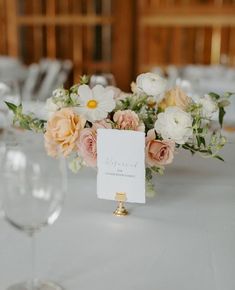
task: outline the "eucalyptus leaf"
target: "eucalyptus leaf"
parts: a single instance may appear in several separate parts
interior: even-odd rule
[[[231,96],[235,94],[235,92],[226,92],[224,95],[225,98],[229,98]]]
[[[210,92],[209,94],[212,98],[216,100],[220,99],[220,95],[217,94],[213,92]]]
[[[16,113],[17,107],[18,106],[14,104],[9,102],[5,101],[5,103],[9,109],[15,113]]]
[[[226,112],[225,111],[223,107],[219,107],[219,121],[221,128],[223,124],[223,120]]]
[[[213,157],[219,160],[224,161],[224,160],[221,156],[217,155],[214,155]]]

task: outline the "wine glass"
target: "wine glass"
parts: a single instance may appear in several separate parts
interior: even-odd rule
[[[8,127],[11,122],[11,117],[12,115],[4,102],[6,101],[11,102],[12,102],[17,105],[19,105],[21,101],[20,90],[19,84],[18,81],[11,81],[7,80],[9,81],[0,81],[0,134],[2,134],[7,127]]]
[[[116,82],[114,76],[110,73],[103,73],[99,74],[95,74],[91,76],[90,81],[89,83],[92,88],[96,85],[101,85],[105,87],[110,86],[116,86]]]
[[[57,219],[61,212],[66,190],[66,166],[65,161],[61,158],[54,159],[47,157],[44,151],[36,145],[16,144],[11,143],[6,145],[4,155],[1,161],[4,180],[2,206],[5,219],[14,227],[24,232],[31,238],[32,244],[32,274],[29,281],[20,283],[11,286],[6,290],[63,290],[60,286],[52,282],[37,280],[34,275],[34,239],[35,233],[45,226],[53,224]]]

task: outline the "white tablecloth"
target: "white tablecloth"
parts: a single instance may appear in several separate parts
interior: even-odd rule
[[[168,167],[164,176],[156,179],[158,193],[155,198],[147,200],[147,205],[129,204],[130,216],[122,218],[114,217],[111,212],[115,209],[115,202],[96,199],[95,172],[86,169],[77,175],[70,174],[69,181],[69,190],[63,213],[54,226],[44,229],[37,237],[37,272],[40,277],[49,278],[58,282],[68,290],[179,290],[235,290],[235,142],[227,146],[224,153],[225,163],[215,160],[202,159],[185,154],[178,154],[174,164]],[[22,233],[12,228],[5,221],[0,221],[0,289],[4,290],[9,284],[23,280],[29,276],[30,270],[30,243],[28,238]]]

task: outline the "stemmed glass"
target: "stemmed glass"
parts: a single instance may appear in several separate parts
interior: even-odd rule
[[[6,127],[8,127],[9,123],[11,123],[11,114],[8,109],[5,103],[4,104],[5,101],[12,102],[17,105],[21,103],[20,89],[18,81],[0,81],[0,134],[3,132]]]
[[[29,146],[25,144],[8,144],[5,148],[4,156],[1,159],[4,181],[2,202],[2,206],[5,219],[14,227],[24,232],[31,238],[32,244],[32,273],[30,281],[17,284],[9,287],[8,290],[62,290],[60,286],[54,283],[46,281],[41,282],[36,279],[34,275],[34,256],[35,252],[34,247],[34,239],[35,233],[39,231],[42,227],[53,224],[57,219],[60,214],[62,207],[66,191],[66,166],[65,161],[61,158],[54,159],[47,157],[43,149],[35,144]]]
[[[91,87],[94,87],[96,85],[101,85],[105,87],[110,86],[115,86],[116,84],[116,82],[114,76],[110,73],[102,73],[100,74],[96,74],[92,75],[90,79],[90,83],[89,83]]]

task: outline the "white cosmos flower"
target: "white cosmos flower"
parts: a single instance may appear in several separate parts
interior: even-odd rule
[[[173,107],[169,107],[165,110],[166,111],[159,114],[158,113],[158,118],[156,122],[155,123],[155,129],[157,133],[160,133],[163,139],[169,139],[174,141],[178,144],[185,144],[192,135],[193,134],[192,125],[192,118],[190,114],[175,106],[171,106]]]
[[[155,97],[157,102],[159,103],[163,98],[164,97],[163,93],[165,92],[167,84],[167,81],[163,78],[158,75],[159,74],[152,73],[148,72],[150,73],[146,73],[140,74],[137,78],[136,83],[138,90],[139,90],[147,94],[148,95],[153,96]]]
[[[206,118],[211,119],[214,113],[218,111],[218,106],[216,102],[214,101],[210,95],[207,94],[205,95],[199,99],[199,104],[203,105],[202,106],[202,116]]]
[[[98,121],[103,119],[107,117],[108,113],[112,111],[115,107],[116,104],[114,100],[114,91],[110,89],[104,87],[100,85],[97,85],[91,89],[88,85],[81,85],[78,89],[78,97],[79,107],[76,108],[77,113],[78,113],[84,116],[84,118],[91,122]]]

